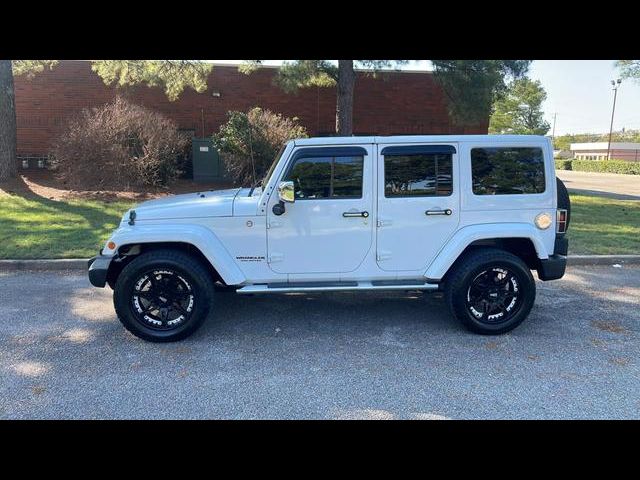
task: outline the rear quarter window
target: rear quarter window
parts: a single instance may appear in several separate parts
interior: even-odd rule
[[[544,158],[542,149],[537,147],[485,147],[471,149],[472,185],[473,193],[477,195],[502,195],[543,193],[545,189]]]

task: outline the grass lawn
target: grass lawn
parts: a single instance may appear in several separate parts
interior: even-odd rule
[[[18,195],[0,195],[0,259],[59,258],[88,258],[95,255],[118,224],[124,213],[134,202],[109,202],[90,200],[55,201],[35,196],[26,198]]]
[[[57,258],[87,258],[95,255],[119,222],[125,211],[136,202],[130,201],[71,200],[55,201],[39,196],[27,196],[0,194],[0,259]],[[587,195],[572,194],[572,216],[569,230],[570,254],[640,254],[640,202],[615,200]]]
[[[640,254],[640,201],[618,200],[574,193],[570,193],[572,211],[568,234],[570,254]]]

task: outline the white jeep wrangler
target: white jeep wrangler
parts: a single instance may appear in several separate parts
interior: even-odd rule
[[[150,341],[172,341],[187,337],[201,325],[215,304],[216,289],[232,288],[239,294],[357,290],[442,290],[453,315],[472,331],[483,334],[500,334],[515,328],[528,316],[535,299],[535,282],[530,270],[536,270],[540,280],[556,280],[564,275],[568,243],[565,237],[571,207],[565,186],[556,178],[550,139],[538,136],[484,136],[422,136],[315,138],[288,141],[261,182],[252,188],[237,188],[174,196],[143,203],[128,211],[98,256],[89,261],[89,279],[95,287],[113,287],[115,309],[123,325],[137,336]]]

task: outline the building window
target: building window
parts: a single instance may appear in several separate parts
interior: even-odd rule
[[[472,181],[473,193],[477,195],[533,194],[545,192],[544,159],[541,148],[503,147],[490,147],[488,148],[475,148],[471,149]]]

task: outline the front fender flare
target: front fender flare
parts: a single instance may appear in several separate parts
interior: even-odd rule
[[[235,285],[243,283],[246,279],[244,275],[234,261],[232,257],[213,231],[201,225],[187,224],[151,224],[145,225],[138,222],[133,226],[122,226],[115,231],[109,240],[116,244],[116,249],[122,246],[134,244],[143,244],[169,242],[187,243],[197,248],[207,259],[227,285]],[[116,250],[109,250],[105,244],[103,255],[113,255]]]
[[[525,223],[495,223],[491,224],[472,225],[460,228],[440,251],[428,267],[424,275],[427,279],[438,280],[442,279],[449,269],[467,247],[472,243],[479,240],[499,238],[526,238],[532,241],[539,259],[545,259],[549,258],[548,253],[543,241],[538,232],[533,226]]]

